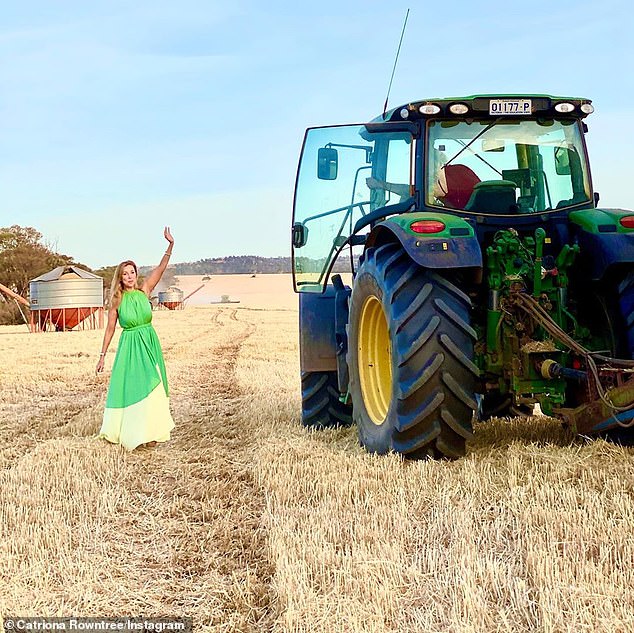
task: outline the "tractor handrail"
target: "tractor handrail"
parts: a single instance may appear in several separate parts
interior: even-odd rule
[[[321,284],[324,278],[328,276],[336,258],[332,256],[335,252],[340,253],[346,245],[351,243],[351,238],[361,229],[370,224],[389,215],[403,213],[411,210],[415,203],[414,197],[410,197],[404,201],[399,203],[378,208],[358,220],[355,225],[352,234],[345,239],[342,243],[338,244],[334,240],[326,260],[326,264],[320,274],[317,284]],[[348,209],[337,235],[339,235],[348,217],[352,213],[352,209],[360,204],[367,204],[367,202],[351,204],[337,210],[340,211]],[[307,218],[305,221],[312,218]]]
[[[352,234],[355,234],[368,225],[389,215],[404,213],[410,210],[415,204],[415,198],[412,196],[401,202],[376,209],[358,220],[355,224]]]
[[[308,217],[301,221],[304,225],[309,221],[317,219],[322,217],[340,212],[346,210],[349,212],[356,207],[365,205],[370,203],[368,201],[359,202],[345,205],[341,207]]]

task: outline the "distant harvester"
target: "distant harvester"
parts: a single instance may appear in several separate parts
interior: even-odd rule
[[[30,323],[31,331],[65,331],[75,329],[95,329],[103,327],[103,278],[75,266],[60,266],[30,281],[29,286],[31,318]]]

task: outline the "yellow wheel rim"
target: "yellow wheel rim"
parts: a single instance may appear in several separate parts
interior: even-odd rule
[[[366,300],[361,310],[358,337],[358,360],[360,385],[364,403],[368,414],[374,424],[381,425],[386,419],[391,399],[392,386],[391,347],[387,323],[381,302],[375,296],[370,296]]]

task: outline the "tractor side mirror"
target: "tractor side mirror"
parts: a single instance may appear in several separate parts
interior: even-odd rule
[[[571,175],[570,156],[568,148],[562,147],[555,147],[554,150],[555,170],[558,175]]]
[[[318,179],[327,180],[333,180],[337,178],[338,170],[338,153],[336,149],[327,147],[323,147],[318,149]]]
[[[300,248],[304,246],[307,242],[308,234],[308,230],[306,226],[300,222],[295,222],[292,228],[292,244],[294,248]]]

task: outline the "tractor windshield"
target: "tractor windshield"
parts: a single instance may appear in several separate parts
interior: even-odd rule
[[[303,292],[322,292],[334,261],[354,229],[356,222],[373,210],[409,199],[413,158],[413,139],[411,133],[386,131],[385,127],[379,132],[374,132],[366,125],[343,126],[309,129],[306,134],[296,182],[293,227],[293,271],[296,290]]]
[[[432,120],[428,125],[425,198],[428,205],[485,214],[515,214],[536,213],[591,202],[591,190],[584,143],[579,122],[571,119],[553,120],[489,120],[468,121]]]

